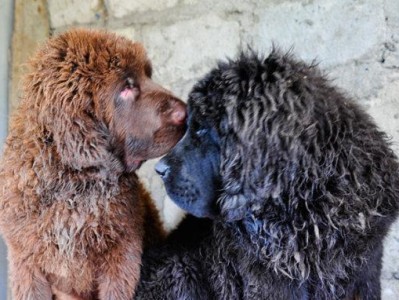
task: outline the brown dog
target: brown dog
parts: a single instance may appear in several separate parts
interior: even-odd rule
[[[151,66],[141,45],[107,32],[80,29],[68,32],[51,39],[31,61],[32,72],[26,78],[22,102],[11,123],[0,172],[0,229],[8,245],[11,287],[14,299],[52,299],[52,289],[83,299],[131,299],[139,277],[143,239],[154,240],[163,234],[156,212],[134,172],[145,160],[162,155],[175,145],[184,133],[186,113],[185,105],[168,91],[151,81]]]

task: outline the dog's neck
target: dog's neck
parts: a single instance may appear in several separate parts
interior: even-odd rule
[[[119,192],[119,187],[122,181],[138,181],[137,176],[134,172],[130,173],[126,173],[122,163],[112,153],[108,152],[106,159],[91,166],[86,166],[79,168],[73,167],[67,164],[63,164],[61,159],[54,150],[49,148],[42,151],[52,151],[53,155],[48,155],[48,153],[36,158],[37,164],[33,167],[35,170],[41,183],[38,192],[40,198],[43,205],[49,205],[55,201],[70,201],[78,195],[85,198],[97,197],[106,199]],[[47,171],[43,173],[44,165]],[[52,173],[48,171],[52,169]]]

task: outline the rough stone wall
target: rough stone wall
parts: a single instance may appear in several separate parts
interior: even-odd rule
[[[46,5],[46,1],[44,0],[27,1],[23,0],[14,0],[14,17],[13,24],[11,66],[11,75],[9,97],[9,112],[12,112],[18,104],[18,99],[21,93],[20,88],[20,81],[26,71],[25,64],[27,60],[35,51],[38,44],[46,40],[50,32],[50,27]]]
[[[115,0],[48,0],[48,15],[52,32],[59,32],[73,26],[98,27],[106,28],[133,39],[143,42],[153,63],[155,80],[173,91],[184,100],[194,82],[212,67],[218,59],[234,56],[248,45],[259,52],[268,52],[273,42],[285,51],[292,48],[296,56],[310,62],[315,58],[335,83],[354,97],[365,107],[381,127],[391,135],[395,149],[399,151],[399,0],[247,0],[212,1],[208,0],[147,0],[143,1]],[[382,279],[383,285],[383,299],[399,299],[399,222],[397,222],[386,241]],[[143,180],[151,190],[162,212],[168,226],[172,227],[180,212],[171,202],[165,199],[165,193],[160,181],[153,171],[154,162],[147,162],[140,171]]]

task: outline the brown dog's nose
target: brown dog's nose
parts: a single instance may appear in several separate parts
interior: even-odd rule
[[[180,125],[185,123],[187,115],[186,109],[186,105],[179,100],[175,102],[173,109],[171,113],[171,122],[176,125]]]

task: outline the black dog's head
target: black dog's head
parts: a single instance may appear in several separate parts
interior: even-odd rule
[[[290,115],[290,106],[301,105],[293,102],[285,103],[283,96],[290,97],[295,100],[295,95],[302,88],[301,83],[306,75],[305,66],[301,64],[293,65],[288,64],[289,57],[280,55],[275,51],[264,61],[255,54],[243,55],[236,60],[220,64],[195,85],[189,96],[188,105],[189,116],[187,132],[175,148],[157,164],[156,171],[163,177],[168,195],[182,208],[197,217],[222,217],[227,220],[238,220],[248,216],[250,209],[261,209],[259,202],[263,205],[267,197],[278,197],[280,187],[277,182],[278,164],[283,160],[288,163],[286,156],[280,157],[278,151],[282,147],[280,139],[282,133],[288,138],[300,132],[303,126],[311,125],[310,119],[304,123],[297,119],[305,116]],[[295,176],[296,165],[288,165],[290,176]]]
[[[369,154],[384,145],[383,137],[369,117],[349,99],[334,88],[315,66],[296,61],[289,55],[283,55],[274,50],[265,60],[254,54],[242,55],[236,60],[220,64],[195,85],[189,96],[188,105],[189,109],[188,130],[183,138],[168,155],[161,160],[157,167],[164,180],[168,194],[182,208],[197,216],[220,216],[228,221],[247,220],[248,230],[264,230],[264,222],[275,220],[278,225],[270,223],[270,231],[287,222],[292,222],[286,227],[309,225],[309,219],[315,220],[326,217],[330,212],[324,205],[342,205],[343,198],[363,192],[358,186],[371,181],[378,170],[373,173],[368,168],[374,165]],[[379,159],[385,159],[378,149],[375,156]],[[387,157],[392,156],[390,150],[385,150]],[[355,150],[356,160],[352,159]]]
[[[239,59],[220,64],[195,85],[189,96],[188,105],[189,115],[187,132],[183,138],[170,153],[157,164],[156,169],[163,179],[169,196],[181,207],[193,215],[200,217],[210,217],[221,216],[228,220],[238,220],[247,216],[251,206],[255,209],[259,209],[259,201],[264,202],[265,197],[278,197],[280,185],[276,182],[279,160],[287,161],[287,157],[279,158],[278,147],[282,147],[279,131],[287,137],[297,134],[303,126],[308,126],[311,122],[307,119],[305,123],[297,119],[305,116],[289,115],[293,105],[303,105],[292,102],[284,103],[284,97],[295,99],[295,94],[300,92],[302,82],[306,76],[306,68],[303,64],[292,65],[288,64],[289,58],[274,52],[264,61],[255,54],[242,55]],[[288,165],[290,175],[295,176],[296,165]],[[282,105],[284,110],[279,111]]]
[[[163,176],[168,194],[182,208],[197,216],[215,217],[224,222],[218,223],[233,230],[237,247],[248,250],[257,259],[263,259],[290,278],[307,279],[312,269],[321,278],[331,291],[335,293],[334,280],[347,277],[346,270],[353,267],[353,257],[346,254],[365,245],[370,245],[370,237],[384,235],[398,208],[398,162],[386,139],[384,133],[380,132],[370,117],[353,102],[331,85],[314,66],[295,61],[289,56],[274,51],[264,60],[255,55],[242,55],[239,59],[220,64],[194,87],[189,97],[188,132],[175,147],[157,166],[158,172]]]

